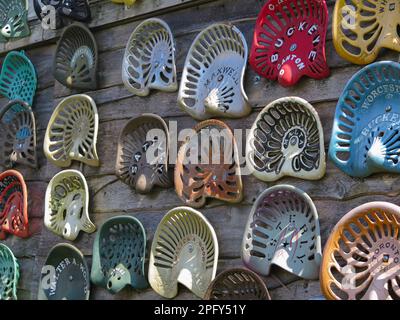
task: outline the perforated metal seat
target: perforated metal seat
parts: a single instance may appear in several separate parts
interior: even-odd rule
[[[306,76],[316,79],[322,79],[329,76],[329,69],[326,61],[325,50],[325,42],[328,25],[328,10],[325,0],[271,0],[266,2],[258,17],[256,24],[252,49],[250,55],[250,64],[257,73],[271,80],[278,80],[282,86],[291,86],[297,83],[301,77]]]
[[[333,229],[325,246],[321,269],[321,288],[326,298],[340,300],[352,300],[356,299],[371,300],[400,300],[400,207],[386,202],[370,202],[353,209],[342,217]]]
[[[65,86],[71,89],[90,90],[95,90],[97,87],[97,78],[98,50],[96,41],[90,30],[82,23],[75,22],[64,29],[64,30],[58,42],[54,60],[53,73],[55,79]]]
[[[140,193],[148,193],[156,186],[166,188],[172,185],[168,169],[169,145],[169,133],[168,128],[164,120],[159,116],[152,114],[144,114],[140,116],[132,119],[124,127],[119,137],[116,164],[116,174],[120,179]]]
[[[28,11],[29,5],[28,0],[0,0],[0,42],[6,42],[10,39],[21,38],[26,37],[30,35],[30,31],[28,23]]]
[[[286,185],[277,185],[266,190],[258,197],[252,208],[245,230],[242,246],[242,258],[246,266],[259,274],[267,276],[271,273],[271,267],[275,265],[287,271],[305,279],[318,279],[321,259],[321,245],[319,219],[314,203],[306,193],[292,186]]]
[[[32,63],[23,51],[10,51],[7,55],[3,62],[0,78],[0,94],[9,99],[10,100],[21,100],[25,102],[30,106],[32,106],[37,86],[37,77],[35,69]]]
[[[208,197],[232,203],[238,203],[242,201],[243,195],[243,188],[239,163],[238,152],[235,139],[229,127],[223,122],[216,120],[207,120],[198,124],[194,129],[194,133],[181,147],[179,151],[176,163],[174,177],[176,192],[183,202],[187,205],[197,208],[204,206]]]
[[[7,233],[15,235],[22,238],[26,238],[29,237],[28,211],[28,198],[26,185],[23,176],[18,171],[12,170],[1,172],[0,177],[0,240],[4,240]]]
[[[125,286],[129,285],[136,289],[143,289],[148,287],[148,283],[145,275],[144,268],[146,248],[146,235],[144,227],[138,219],[130,216],[118,216],[109,219],[104,223],[96,235],[93,250],[93,262],[91,272],[91,279],[93,283],[106,289],[113,293],[121,291]]]
[[[208,289],[204,299],[207,300],[271,300],[268,290],[263,280],[258,275],[251,271],[243,268],[236,268],[227,270],[219,274],[213,281]]]
[[[194,118],[198,120],[203,120],[214,117],[221,117],[238,118],[246,116],[252,111],[246,94],[244,90],[243,83],[248,54],[248,49],[246,41],[239,29],[232,25],[228,24],[213,24],[201,32],[196,38],[192,44],[186,59],[178,96],[178,104],[182,110],[188,113]]]
[[[75,246],[65,243],[61,243],[56,245],[51,249],[41,270],[40,284],[39,285],[38,300],[88,300],[90,293],[90,283],[88,266],[82,253]]]
[[[400,51],[400,29],[399,25],[400,15],[400,3],[395,0],[365,1],[337,0],[333,14],[333,27],[332,25],[333,40],[336,50],[341,57],[353,63],[360,64],[368,64],[376,60],[380,52],[384,48]]]
[[[318,114],[312,106],[307,101],[297,97],[287,97],[273,101],[262,110],[257,117],[250,131],[247,141],[246,152],[247,164],[257,178],[266,181],[275,181],[285,176],[290,176],[303,179],[314,180],[322,178],[325,174],[326,166],[323,130]]]
[[[176,91],[178,87],[176,77],[175,54],[175,47],[173,35],[169,27],[163,20],[152,18],[144,21],[135,28],[128,41],[125,51],[122,68],[122,77],[125,87],[131,92],[139,96],[145,96],[149,95],[151,89],[169,92]]]
[[[18,262],[13,253],[6,245],[0,243],[0,300],[17,300],[17,285],[20,277],[19,266]]]
[[[348,82],[337,104],[329,150],[329,156],[336,165],[347,174],[356,177],[365,177],[377,172],[385,172],[400,173],[399,157],[400,153],[400,129],[399,125],[400,103],[400,64],[389,61],[385,61],[372,64],[357,72]]]
[[[37,168],[36,139],[36,128],[34,115],[29,105],[21,100],[11,100],[0,112],[0,135],[2,138],[0,141],[0,163],[4,166],[8,168],[12,167],[16,164],[20,164],[29,166],[33,168]]]
[[[47,228],[54,233],[63,237],[68,240],[74,241],[81,230],[88,233],[93,233],[96,229],[95,225],[91,222],[89,215],[89,192],[86,180],[82,173],[76,170],[64,170],[55,175],[50,181],[46,191],[45,200],[45,212],[44,221]]]
[[[151,286],[157,293],[166,298],[174,298],[178,293],[178,283],[182,284],[199,297],[203,298],[211,282],[215,277],[218,259],[218,244],[215,232],[212,226],[204,216],[199,212],[189,207],[179,207],[171,210],[164,216],[157,228],[153,241],[150,255],[149,274],[148,278]]]
[[[93,99],[87,95],[80,94],[68,97],[61,101],[54,111],[48,124],[44,140],[44,152],[48,160],[60,167],[67,167],[71,165],[72,160],[80,161],[91,166],[99,166],[100,164],[96,148],[99,118],[96,105]]]

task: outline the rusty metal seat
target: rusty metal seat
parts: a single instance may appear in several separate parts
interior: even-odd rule
[[[185,204],[197,208],[204,206],[208,197],[232,203],[240,203],[243,197],[243,188],[239,163],[238,152],[235,139],[229,127],[221,121],[211,119],[199,123],[194,129],[193,135],[189,137],[181,147],[179,151],[175,168],[175,191]]]

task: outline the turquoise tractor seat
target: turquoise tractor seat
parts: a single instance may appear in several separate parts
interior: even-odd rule
[[[363,178],[378,172],[400,173],[399,157],[400,153],[400,64],[392,61],[383,61],[371,64],[357,72],[348,82],[337,104],[329,150],[330,159],[343,171],[350,176]]]

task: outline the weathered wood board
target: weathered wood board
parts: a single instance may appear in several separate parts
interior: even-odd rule
[[[191,128],[196,122],[178,108],[176,103],[177,93],[166,93],[154,92],[147,98],[135,97],[124,88],[121,77],[121,66],[124,48],[131,32],[143,19],[154,16],[163,19],[170,25],[176,40],[178,80],[181,74],[188,47],[198,32],[213,22],[229,21],[234,24],[244,33],[250,47],[256,16],[266,0],[137,0],[137,5],[129,9],[106,0],[93,0],[91,4],[94,19],[90,24],[98,43],[100,52],[99,75],[99,90],[87,93],[97,102],[100,120],[98,151],[101,162],[100,168],[83,167],[83,172],[87,178],[91,194],[90,212],[93,221],[98,227],[108,218],[121,213],[137,216],[142,222],[148,232],[148,248],[158,223],[169,209],[182,204],[172,188],[167,190],[156,190],[153,194],[145,196],[137,194],[115,177],[114,170],[117,138],[121,129],[128,119],[144,112],[152,112],[160,115],[168,121],[178,120],[178,129]],[[9,50],[25,50],[35,65],[39,78],[39,86],[33,107],[38,127],[38,148],[40,168],[36,171],[23,167],[16,167],[24,174],[29,190],[29,212],[33,235],[27,240],[10,237],[4,242],[13,249],[21,265],[21,277],[18,294],[20,299],[36,299],[41,268],[47,254],[52,246],[64,240],[48,231],[43,224],[43,205],[44,193],[48,182],[60,169],[49,163],[44,156],[42,149],[43,138],[47,123],[57,103],[64,97],[74,92],[63,87],[52,76],[52,62],[56,44],[61,31],[44,31],[31,9],[30,15],[31,37],[0,45],[1,60]],[[332,74],[326,79],[319,81],[304,79],[293,88],[284,88],[273,82],[260,78],[251,70],[247,69],[245,87],[253,108],[252,114],[244,119],[226,121],[233,128],[249,129],[261,108],[275,99],[286,96],[299,96],[311,102],[319,113],[324,129],[325,146],[328,146],[336,103],[347,81],[360,67],[349,63],[338,56],[333,47],[331,29],[328,30],[327,55]],[[352,208],[368,201],[383,200],[400,204],[400,176],[387,174],[375,175],[365,179],[354,179],[345,175],[328,160],[327,173],[322,180],[314,182],[288,178],[281,179],[279,183],[291,184],[305,190],[313,199],[319,212],[323,244],[340,217]],[[274,184],[261,182],[251,176],[244,176],[245,197],[241,205],[228,205],[214,200],[201,210],[212,223],[217,233],[220,247],[220,257],[218,272],[230,267],[241,266],[240,249],[244,228],[251,206],[258,194]],[[321,296],[318,280],[307,282],[277,271],[276,276],[266,279],[273,299],[307,299]],[[141,293],[127,288],[115,297],[102,289],[92,286],[91,299],[160,299],[150,288]],[[94,235],[81,234],[73,244],[82,250],[90,265]],[[177,299],[191,299],[196,298],[183,287]],[[398,60],[398,53],[386,52],[380,59]],[[335,1],[328,0],[330,15]],[[0,98],[0,106],[7,102]],[[80,168],[77,163],[72,168]]]

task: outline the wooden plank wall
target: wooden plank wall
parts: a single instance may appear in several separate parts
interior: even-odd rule
[[[250,47],[256,16],[266,0],[138,0],[133,8],[127,9],[108,0],[91,0],[94,19],[90,25],[98,42],[100,52],[99,75],[99,90],[87,93],[97,102],[100,120],[98,148],[101,164],[99,168],[83,166],[83,172],[88,181],[91,195],[90,212],[92,220],[99,227],[107,218],[121,213],[135,216],[141,220],[147,231],[149,248],[156,228],[163,215],[170,209],[181,204],[173,189],[163,190],[159,189],[147,196],[139,195],[115,178],[114,171],[117,139],[119,132],[127,120],[144,112],[156,113],[166,120],[178,120],[178,129],[194,127],[195,121],[176,107],[177,93],[167,93],[153,92],[148,98],[135,97],[125,89],[122,83],[120,67],[125,46],[133,29],[145,18],[156,17],[163,19],[170,25],[176,40],[177,66],[179,80],[188,48],[197,33],[213,22],[231,21],[244,33]],[[38,127],[38,149],[40,169],[36,170],[18,167],[27,181],[29,192],[29,215],[33,235],[27,240],[9,236],[5,243],[12,248],[21,265],[21,278],[18,289],[19,299],[36,299],[41,268],[48,252],[53,245],[64,240],[48,231],[43,225],[43,205],[44,193],[48,182],[60,169],[47,162],[42,151],[43,137],[51,113],[59,101],[73,92],[65,88],[54,80],[51,69],[56,43],[61,31],[44,31],[32,11],[30,15],[31,36],[0,46],[1,61],[9,50],[24,49],[35,65],[39,78],[39,86],[33,107]],[[251,69],[247,70],[245,88],[253,107],[253,113],[244,119],[226,121],[232,128],[250,128],[260,109],[275,99],[286,96],[299,96],[311,102],[319,113],[323,125],[326,149],[329,142],[334,112],[337,101],[347,81],[360,67],[349,63],[340,58],[335,51],[332,42],[331,28],[328,29],[327,56],[332,76],[320,82],[305,78],[293,88],[284,88],[273,82],[259,78]],[[354,207],[369,201],[382,200],[399,203],[399,176],[386,174],[373,176],[366,179],[354,179],[347,176],[328,161],[326,176],[321,181],[313,182],[289,178],[281,179],[279,183],[291,184],[305,190],[314,200],[319,213],[323,244],[340,217]],[[244,176],[244,197],[242,204],[233,206],[218,202],[211,202],[201,210],[214,226],[219,240],[220,252],[218,272],[230,267],[241,266],[240,247],[244,228],[251,206],[258,194],[274,184],[261,182],[250,176]],[[275,276],[265,279],[270,288],[273,299],[311,299],[321,296],[318,281],[303,281],[278,271]],[[150,289],[142,292],[137,292],[129,288],[114,296],[102,289],[92,286],[91,299],[156,299],[161,298]],[[81,234],[74,243],[86,256],[90,265],[94,235]],[[195,297],[187,290],[182,288],[177,299],[190,299]],[[381,59],[398,60],[398,55],[388,51]],[[335,1],[328,0],[330,16]],[[6,99],[0,99],[0,105],[5,105]],[[72,168],[80,168],[75,163]]]

